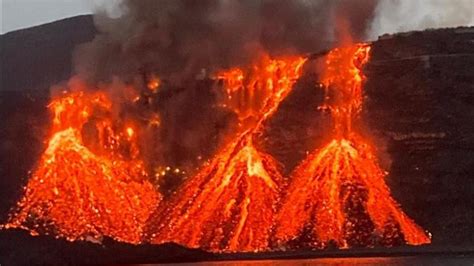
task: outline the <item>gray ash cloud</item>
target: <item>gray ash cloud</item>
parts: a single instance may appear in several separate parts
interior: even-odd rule
[[[275,56],[286,54],[314,52],[331,46],[338,41],[336,22],[339,16],[344,18],[349,26],[349,30],[356,39],[362,39],[376,6],[377,0],[296,0],[292,1],[282,0],[126,0],[119,3],[122,15],[117,18],[109,18],[105,12],[95,13],[95,20],[99,33],[93,41],[79,47],[75,54],[76,72],[88,80],[94,82],[110,80],[114,75],[130,81],[139,71],[152,71],[175,84],[181,84],[185,81],[194,78],[202,69],[213,70],[244,64],[255,58],[260,53],[265,52]]]
[[[216,98],[210,81],[197,81],[195,76],[205,69],[208,74],[215,70],[249,64],[263,52],[274,56],[310,53],[337,45],[340,39],[338,22],[343,21],[354,39],[359,40],[364,38],[365,28],[371,20],[376,4],[376,0],[214,0],[123,0],[118,7],[123,13],[115,18],[109,17],[105,11],[97,11],[94,18],[98,33],[93,41],[77,47],[74,56],[75,72],[83,80],[93,85],[119,80],[125,84],[133,84],[138,88],[144,88],[144,73],[156,73],[164,81],[153,106],[144,105],[137,108],[145,113],[152,109],[160,114],[162,123],[159,133],[147,135],[141,142],[151,165],[189,165],[189,170],[201,163],[194,159],[201,155],[204,159],[212,155],[219,144],[234,127],[235,117],[232,112],[217,107]]]

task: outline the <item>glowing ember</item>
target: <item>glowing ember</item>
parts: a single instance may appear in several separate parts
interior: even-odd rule
[[[275,204],[279,198],[281,184],[283,179],[278,170],[276,161],[269,155],[258,151],[253,142],[254,136],[265,119],[275,112],[280,102],[287,96],[293,85],[301,74],[305,59],[295,58],[280,60],[270,60],[265,58],[261,63],[247,70],[235,69],[221,73],[217,76],[223,80],[227,94],[227,106],[235,110],[241,120],[252,118],[257,122],[245,126],[242,133],[232,140],[209,162],[201,170],[197,175],[187,181],[171,200],[170,204],[157,211],[158,216],[151,218],[149,239],[152,243],[175,242],[190,247],[201,248],[217,252],[256,251],[268,249],[268,241],[275,211]]]
[[[366,45],[356,45],[347,48],[335,49],[328,55],[322,81],[326,88],[326,99],[323,109],[329,109],[334,120],[335,136],[327,145],[308,156],[294,172],[287,196],[277,217],[276,239],[282,244],[302,236],[305,230],[311,230],[311,246],[324,247],[331,243],[343,248],[359,245],[370,246],[377,244],[393,245],[402,238],[407,244],[416,245],[430,243],[430,239],[421,228],[405,215],[391,196],[389,189],[384,182],[385,174],[378,165],[375,151],[371,144],[352,130],[352,122],[360,110],[362,102],[362,83],[364,78],[361,69],[369,58],[370,47]]]
[[[112,105],[104,93],[96,93],[74,92],[53,100],[49,107],[54,115],[51,135],[47,147],[26,187],[25,195],[18,204],[16,212],[12,215],[6,228],[23,228],[29,230],[33,235],[41,233],[51,234],[71,240],[82,239],[99,239],[103,236],[108,236],[120,241],[140,243],[143,225],[160,199],[153,187],[148,181],[143,163],[138,158],[137,137],[133,125],[124,126],[122,131],[117,132],[110,119],[104,118],[96,118],[94,126],[97,132],[97,147],[88,148],[84,143],[88,136],[84,132],[91,121],[94,111],[103,114],[110,111]]]
[[[279,189],[282,179],[274,161],[269,155],[258,152],[252,144],[251,135],[245,133],[229,145],[213,160],[200,171],[197,176],[190,179],[178,192],[175,199],[163,210],[158,211],[160,217],[152,222],[158,228],[153,228],[152,243],[158,243],[172,241],[189,247],[209,249],[215,251],[250,251],[261,250],[267,248],[268,230],[272,224],[272,219],[274,212],[274,202],[278,199]]]
[[[147,88],[154,93],[156,93],[158,90],[161,84],[161,82],[160,78],[153,74],[151,75],[150,76],[147,84]]]

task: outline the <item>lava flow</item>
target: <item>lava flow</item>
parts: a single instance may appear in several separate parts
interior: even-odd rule
[[[25,194],[18,204],[16,209],[5,228],[22,228],[30,231],[31,235],[50,234],[70,240],[84,239],[99,240],[104,236],[131,243],[140,243],[144,224],[161,197],[147,180],[147,176],[143,162],[138,158],[137,133],[133,125],[125,123],[118,125],[110,119],[112,104],[105,94],[100,92],[88,93],[82,91],[65,94],[53,100],[48,107],[53,114],[52,133],[44,152],[26,187]],[[87,139],[94,140],[91,145],[86,145]]]
[[[327,56],[322,82],[326,89],[326,99],[322,109],[329,110],[333,118],[334,128],[334,138],[325,146],[309,155],[294,171],[288,193],[277,216],[275,236],[279,245],[308,238],[311,246],[323,248],[331,244],[343,248],[355,246],[393,245],[402,242],[413,245],[430,243],[430,237],[404,213],[392,197],[384,179],[385,174],[378,164],[374,147],[353,129],[353,122],[362,108],[362,85],[364,78],[361,69],[369,59],[370,45],[358,44],[349,47],[334,49]]]
[[[223,82],[226,94],[223,105],[235,111],[240,120],[241,130],[213,159],[206,163],[197,175],[189,179],[178,191],[167,205],[157,211],[157,216],[150,218],[149,239],[152,243],[175,242],[189,247],[200,248],[216,252],[256,251],[268,249],[268,242],[275,211],[275,204],[279,198],[283,178],[279,172],[277,162],[269,155],[258,150],[254,144],[254,137],[258,133],[263,122],[275,112],[278,106],[291,90],[293,85],[300,76],[305,59],[299,57],[276,60],[265,58],[259,63],[247,69],[238,68],[218,73],[217,78]]]

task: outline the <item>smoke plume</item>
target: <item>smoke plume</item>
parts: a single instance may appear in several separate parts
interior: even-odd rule
[[[371,24],[368,32],[369,38],[374,39],[381,34],[417,30],[422,30],[430,28],[455,27],[460,26],[470,26],[474,25],[474,2],[471,0],[379,0],[375,13],[374,19]]]
[[[182,84],[184,80],[194,79],[197,73],[230,67],[247,63],[257,55],[264,52],[274,55],[312,52],[329,47],[338,41],[337,20],[343,16],[354,39],[362,39],[376,5],[376,0],[353,1],[349,0],[293,0],[242,0],[238,1],[222,0],[140,0],[125,0],[106,7],[119,17],[110,17],[110,12],[98,11],[95,17],[96,26],[100,32],[92,42],[82,46],[77,50],[75,58],[76,70],[79,74],[93,82],[109,80],[114,76],[129,79],[141,71],[151,71],[175,84]]]
[[[157,75],[163,81],[153,106],[146,106],[138,113],[146,113],[150,109],[157,111],[161,118],[161,132],[143,140],[146,154],[156,163],[160,157],[166,161],[157,164],[182,166],[192,164],[195,158],[205,158],[212,155],[214,148],[231,128],[235,117],[231,111],[218,109],[211,82],[197,81],[196,76],[204,77],[212,75],[215,71],[250,64],[264,53],[273,57],[316,52],[336,45],[345,33],[350,32],[353,39],[359,40],[363,38],[376,6],[376,0],[292,0],[120,0],[108,1],[100,0],[101,7],[95,12],[94,19],[98,33],[94,40],[78,47],[74,54],[75,72],[81,79],[96,87],[119,80],[123,85],[130,84],[139,90],[145,88],[146,76],[150,74]],[[159,138],[160,146],[149,145]]]
[[[161,114],[160,146],[157,153],[153,147],[149,154],[163,153],[174,164],[181,164],[183,160],[191,160],[207,152],[212,153],[209,142],[218,143],[222,133],[229,128],[228,121],[232,121],[232,113],[216,109],[215,96],[211,89],[212,84],[196,83],[196,77],[210,76],[214,71],[248,64],[264,53],[274,56],[316,52],[343,43],[349,38],[355,41],[365,40],[386,32],[468,24],[473,23],[472,0],[274,0],[93,0],[102,4],[94,16],[98,33],[94,40],[78,47],[75,52],[75,72],[81,79],[95,86],[119,81],[125,86],[132,83],[136,89],[145,88],[146,76],[152,73],[160,77],[163,85],[153,107],[144,106],[147,110],[151,109]],[[146,139],[143,145],[149,148],[151,140]],[[158,138],[151,133],[150,138]]]

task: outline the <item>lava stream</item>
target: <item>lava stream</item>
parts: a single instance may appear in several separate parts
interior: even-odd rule
[[[322,108],[330,111],[333,118],[334,128],[334,138],[328,144],[312,153],[297,167],[292,176],[287,195],[277,216],[276,223],[275,237],[279,245],[284,245],[293,240],[297,241],[310,231],[310,246],[325,247],[332,243],[341,248],[356,246],[372,246],[377,244],[394,245],[401,238],[406,244],[417,245],[430,243],[430,237],[404,213],[392,197],[384,181],[385,174],[378,164],[375,149],[354,130],[352,124],[362,106],[362,83],[364,79],[361,69],[369,58],[370,47],[366,45],[356,45],[346,48],[339,48],[332,51],[328,55],[322,81],[326,88],[326,99]]]
[[[311,224],[313,245],[319,247],[324,247],[332,241],[339,247],[346,248],[354,245],[371,246],[379,243],[390,245],[396,243],[397,239],[389,239],[399,237],[398,233],[402,233],[405,242],[412,245],[428,244],[430,240],[423,230],[404,214],[390,194],[390,190],[383,181],[385,174],[378,165],[375,154],[370,145],[359,136],[354,135],[349,139],[335,139],[322,148],[309,155],[294,172],[287,197],[277,218],[276,238],[282,243],[294,239],[299,236],[306,225]],[[369,218],[372,223],[364,223],[365,215]]]
[[[224,148],[193,177],[188,180],[177,192],[168,204],[161,207],[151,219],[148,238],[152,243],[175,242],[188,247],[200,248],[216,252],[259,251],[268,249],[268,242],[275,212],[275,205],[279,198],[283,179],[278,170],[278,164],[271,156],[258,150],[254,145],[253,141],[264,120],[273,114],[282,100],[287,96],[293,85],[301,74],[305,59],[297,57],[281,60],[270,60],[266,58],[258,65],[254,66],[247,71],[240,69],[233,69],[218,75],[223,80],[227,95],[224,101],[226,106],[233,109],[239,117],[242,124],[249,120],[254,120],[253,124],[243,126],[242,132],[226,144]]]
[[[111,103],[104,93],[73,92],[53,100],[49,107],[53,114],[52,134],[37,166],[26,186],[25,194],[18,204],[5,228],[24,228],[34,235],[42,233],[63,237],[71,241],[78,239],[99,239],[104,236],[131,243],[140,243],[144,223],[160,199],[151,183],[147,182],[147,176],[143,163],[137,158],[136,136],[134,128],[129,125],[117,135],[109,119],[98,120],[94,126],[98,133],[97,151],[93,151],[84,144],[84,128],[95,111],[105,112],[110,111]]]
[[[276,162],[268,155],[257,151],[252,143],[251,136],[246,132],[236,140],[230,143],[207,165],[194,177],[181,188],[166,209],[157,211],[161,216],[152,222],[156,228],[152,229],[152,243],[159,243],[171,241],[190,247],[207,249],[214,251],[254,251],[266,249],[269,233],[267,229],[271,227],[274,210],[274,203],[278,198],[282,177],[279,173]]]

